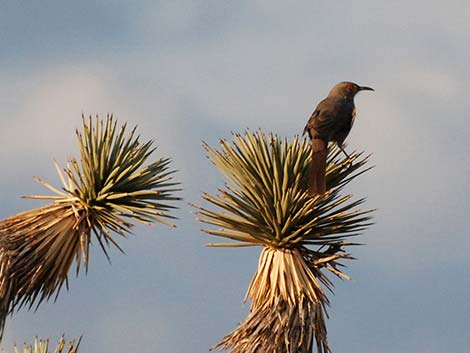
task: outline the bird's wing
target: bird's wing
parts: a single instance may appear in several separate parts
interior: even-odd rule
[[[312,126],[315,119],[318,115],[319,113],[318,109],[315,109],[315,110],[311,115],[305,127],[304,126],[303,134],[301,135],[306,135],[304,134],[308,133],[310,138],[312,138],[312,136],[310,136],[310,132],[309,131]]]
[[[319,103],[314,112],[313,112],[304,129],[304,133],[314,129],[318,134],[323,135],[329,135],[330,132],[334,130],[336,113],[337,109],[336,102],[329,100],[326,98]],[[314,136],[310,136],[311,139]],[[328,138],[328,136],[325,137]]]

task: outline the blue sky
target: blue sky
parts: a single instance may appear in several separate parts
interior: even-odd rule
[[[143,138],[156,140],[158,156],[171,156],[187,202],[199,202],[201,191],[213,192],[223,181],[204,156],[201,140],[214,144],[234,131],[259,128],[288,137],[301,133],[309,114],[337,81],[349,80],[376,88],[376,93],[361,93],[356,100],[358,113],[353,131],[348,138],[348,148],[371,152],[374,169],[348,187],[351,193],[368,198],[367,207],[377,209],[374,226],[359,238],[366,246],[351,249],[358,260],[348,263],[352,282],[337,282],[328,324],[332,352],[369,353],[424,353],[463,352],[468,350],[470,263],[468,232],[470,162],[468,137],[470,105],[466,87],[470,87],[470,4],[463,1],[397,1],[384,3],[370,0],[349,2],[213,1],[60,2],[3,2],[0,8],[0,126],[2,167],[0,217],[5,217],[39,204],[18,198],[22,194],[48,193],[32,180],[33,175],[58,184],[52,161],[54,157],[62,166],[68,158],[77,154],[74,131],[80,124],[81,114],[115,114],[119,121],[138,125]],[[69,338],[83,335],[82,352],[203,353],[239,323],[249,308],[241,302],[255,269],[260,249],[212,249],[204,246],[211,238],[201,233],[190,206],[180,203],[178,229],[136,226],[135,236],[119,241],[127,255],[113,251],[110,266],[96,245],[92,248],[90,273],[71,279],[70,291],[62,293],[56,304],[42,305],[37,312],[20,311],[8,321],[2,347],[8,349],[37,335],[57,339],[64,331]]]

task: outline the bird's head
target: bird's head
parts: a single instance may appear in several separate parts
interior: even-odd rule
[[[329,96],[338,96],[343,97],[349,99],[353,99],[356,94],[361,91],[365,90],[374,91],[374,89],[369,87],[364,86],[360,86],[352,82],[341,82],[337,84],[330,90]]]

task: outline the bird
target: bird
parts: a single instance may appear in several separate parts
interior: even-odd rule
[[[361,86],[355,83],[346,81],[337,84],[331,89],[327,97],[320,102],[310,117],[303,131],[303,135],[308,134],[311,142],[311,161],[308,182],[308,193],[310,196],[321,195],[326,192],[326,165],[328,142],[335,142],[348,159],[349,157],[343,147],[343,143],[350,131],[354,122],[356,111],[354,102],[354,98],[357,93],[361,91],[374,91],[373,87]]]

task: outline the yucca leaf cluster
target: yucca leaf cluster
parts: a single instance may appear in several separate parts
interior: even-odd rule
[[[203,198],[218,208],[198,207],[197,213],[201,221],[221,228],[204,230],[209,234],[238,241],[227,243],[215,243],[210,246],[250,246],[257,245],[275,248],[294,248],[313,245],[332,245],[358,234],[369,225],[369,211],[359,211],[355,208],[363,203],[364,199],[352,201],[352,196],[340,194],[343,187],[366,169],[362,168],[366,163],[368,158],[356,153],[351,154],[350,158],[340,159],[341,152],[337,147],[330,150],[327,166],[327,185],[329,190],[327,194],[312,198],[305,192],[311,151],[308,143],[296,137],[291,141],[272,135],[267,136],[261,131],[255,133],[235,134],[232,143],[226,140],[220,140],[221,150],[205,145],[209,160],[224,174],[228,181],[217,195],[204,194]]]
[[[339,148],[331,148],[328,155],[327,168],[327,194],[310,197],[307,192],[307,179],[311,155],[310,144],[296,137],[289,141],[272,134],[267,135],[260,131],[253,133],[248,131],[243,134],[234,134],[232,142],[221,140],[219,149],[205,145],[209,160],[226,176],[227,182],[216,195],[205,193],[202,197],[213,207],[196,205],[199,221],[217,227],[203,230],[210,234],[230,241],[214,243],[210,246],[263,246],[258,267],[246,295],[251,301],[249,317],[216,346],[233,352],[306,353],[311,352],[315,341],[319,353],[329,351],[326,332],[326,308],[329,302],[323,287],[331,291],[334,285],[322,270],[326,269],[340,278],[350,278],[340,270],[340,260],[353,258],[343,250],[346,246],[357,244],[349,240],[370,225],[370,211],[362,211],[357,208],[365,199],[354,200],[352,195],[343,195],[344,187],[357,176],[369,169],[364,167],[369,158],[361,153],[353,153],[344,159]]]
[[[67,343],[64,336],[62,336],[54,350],[50,350],[50,339],[40,339],[36,337],[33,344],[23,343],[23,350],[19,349],[15,344],[14,349],[14,353],[79,353],[80,338],[76,343],[74,340]],[[3,351],[2,351],[2,353],[7,353]]]
[[[80,159],[71,159],[62,171],[55,162],[56,168],[63,185],[57,188],[41,180],[36,179],[53,192],[54,196],[28,196],[29,198],[50,200],[48,204],[10,217],[0,222],[0,330],[3,329],[5,316],[24,305],[31,307],[39,304],[44,300],[57,295],[64,284],[68,284],[68,273],[75,261],[77,274],[83,262],[87,268],[91,241],[95,238],[108,258],[108,246],[115,246],[122,251],[114,235],[126,236],[131,232],[134,222],[145,223],[159,222],[171,225],[170,219],[174,218],[169,212],[175,207],[171,203],[180,198],[173,194],[179,190],[173,179],[174,171],[170,169],[170,159],[165,157],[145,165],[155,149],[152,141],[141,143],[135,127],[129,132],[125,123],[120,129],[111,115],[104,119],[83,118],[83,129],[76,132],[80,153]]]

